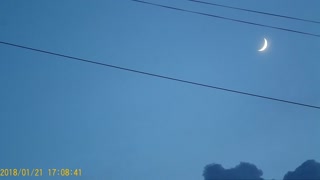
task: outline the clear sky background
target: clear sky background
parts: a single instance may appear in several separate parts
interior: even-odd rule
[[[220,91],[146,76],[90,64],[84,63],[11,47],[0,44],[0,135],[1,139],[0,154],[0,168],[82,168],[84,176],[69,179],[99,179],[121,180],[125,179],[154,180],[201,180],[204,166],[211,163],[219,163],[228,168],[233,167],[241,161],[253,163],[263,170],[265,178],[282,178],[287,171],[294,169],[308,158],[320,161],[320,110],[314,109]],[[98,0],[92,1],[77,0],[61,1],[47,1],[33,0],[25,1],[12,0],[0,2],[0,40],[110,64],[227,88],[293,101],[320,106],[320,38],[237,23],[145,5],[127,0],[115,1]],[[182,0],[149,0],[158,3],[250,21],[320,34],[320,25],[276,18],[203,5]],[[305,1],[277,0],[260,1],[248,0],[239,1],[217,0],[212,2],[309,19],[320,20],[320,1],[312,0]],[[263,54],[256,51],[262,46],[263,38],[268,38],[270,45]]]

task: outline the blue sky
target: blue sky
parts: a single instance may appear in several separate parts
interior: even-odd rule
[[[241,161],[253,163],[263,170],[265,178],[282,178],[286,172],[295,168],[307,159],[320,160],[320,131],[319,110],[194,86],[79,62],[6,46],[0,44],[0,110],[2,146],[0,152],[0,168],[82,168],[84,176],[73,179],[105,179],[120,180],[125,179],[184,180],[201,179],[204,166],[210,163],[221,163],[225,168],[233,167]],[[320,67],[319,38],[237,23],[150,6],[125,0],[119,1],[87,1],[81,0],[59,1],[22,1],[13,0],[0,2],[0,40],[110,64],[227,88],[293,101],[320,106]],[[250,21],[320,34],[319,25],[212,7],[185,1],[151,0],[158,3]],[[228,5],[316,20],[320,20],[319,1],[294,1],[285,0],[255,1],[251,0],[235,1],[220,1],[215,2]],[[262,46],[263,38],[268,38],[270,45],[263,54],[256,51]]]

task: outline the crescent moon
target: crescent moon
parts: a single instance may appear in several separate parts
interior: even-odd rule
[[[268,44],[267,40],[264,38],[264,43],[263,47],[259,50],[257,51],[261,51],[260,52],[265,50],[267,48]]]

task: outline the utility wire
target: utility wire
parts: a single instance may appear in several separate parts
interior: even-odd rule
[[[264,27],[274,29],[290,32],[295,33],[307,35],[315,37],[320,38],[320,34],[316,34],[300,31],[290,29],[279,27],[267,25],[257,23],[246,21],[230,18],[227,17],[210,14],[200,12],[184,9],[179,8],[175,7],[158,4],[144,1],[138,0],[130,0],[132,1],[142,3],[149,5],[157,6],[158,7],[170,9],[195,14],[206,16],[210,17],[217,18],[225,20],[247,24]]]
[[[231,9],[244,11],[249,12],[260,14],[268,15],[278,17],[290,19],[295,20],[307,22],[313,23],[320,24],[320,21],[311,20],[300,18],[288,16],[276,14],[272,13],[264,12],[253,10],[242,8],[241,8],[230,6],[214,3],[202,1],[196,0],[187,0],[193,2],[205,4],[215,6],[227,8]]]
[[[38,52],[60,57],[67,58],[71,60],[74,60],[89,63],[117,69],[131,72],[140,74],[159,78],[174,81],[198,86],[203,87],[225,91],[233,93],[255,97],[265,99],[276,101],[284,103],[302,106],[311,108],[320,109],[320,107],[318,106],[305,104],[286,100],[275,98],[249,93],[236,90],[229,89],[221,87],[214,86],[200,83],[181,79],[171,77],[142,71],[131,69],[113,65],[108,64],[94,61],[86,59],[65,55],[53,52],[43,50],[29,47],[15,44],[6,42],[0,41],[0,44],[2,44],[19,48]]]

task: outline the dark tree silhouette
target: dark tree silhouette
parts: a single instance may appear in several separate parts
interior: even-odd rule
[[[258,169],[255,165],[249,163],[241,162],[240,164],[233,168],[228,169],[224,169],[220,164],[210,164],[205,167],[203,174],[205,180],[250,180],[264,180],[261,177],[263,174],[262,170]]]
[[[320,180],[320,163],[319,163],[314,160],[308,160],[295,169],[295,171],[290,171],[287,173],[286,174],[283,179],[286,180]]]

